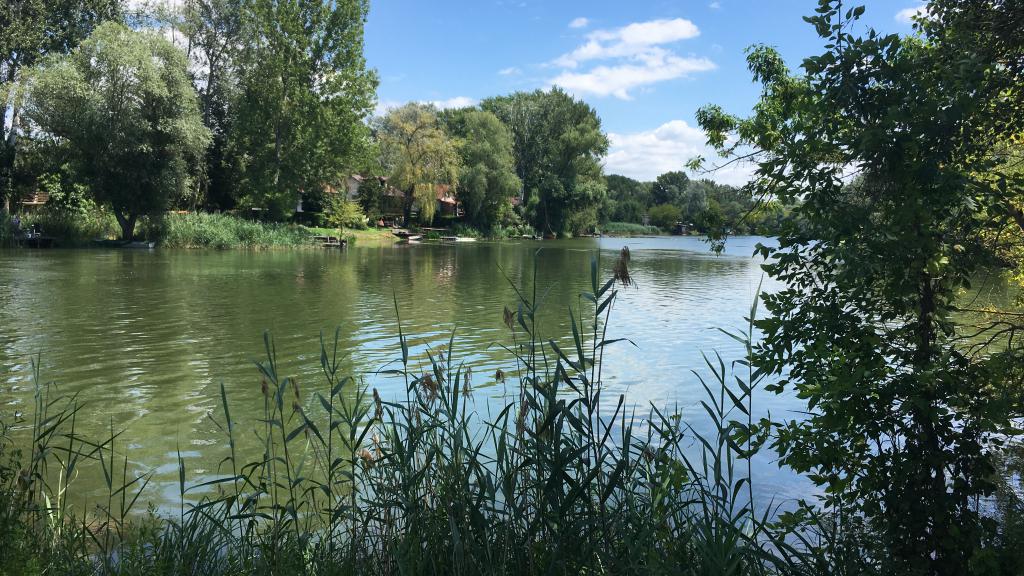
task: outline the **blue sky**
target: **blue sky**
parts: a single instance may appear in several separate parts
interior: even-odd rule
[[[681,169],[689,157],[707,153],[694,121],[694,112],[703,104],[715,102],[731,112],[745,114],[757,100],[758,91],[745,67],[744,49],[756,42],[776,46],[794,69],[805,56],[820,53],[822,42],[802,17],[813,12],[815,0],[634,0],[630,1],[522,0],[373,0],[366,29],[366,60],[380,74],[379,110],[411,101],[429,101],[445,106],[472,104],[487,96],[559,85],[596,108],[612,143],[605,170],[647,180],[671,169]],[[881,32],[912,33],[909,14],[923,5],[917,0],[862,0],[867,7],[861,30],[870,25]],[[751,168],[741,166],[715,173],[714,179],[731,183],[744,182]]]

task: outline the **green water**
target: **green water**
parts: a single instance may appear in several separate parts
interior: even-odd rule
[[[347,354],[343,371],[360,376],[386,398],[404,397],[403,381],[378,373],[400,359],[395,301],[411,344],[412,366],[427,367],[426,350],[444,348],[455,329],[454,359],[473,368],[473,401],[481,413],[502,406],[504,388],[493,379],[497,368],[512,373],[514,366],[503,346],[511,342],[501,318],[504,306],[515,306],[516,296],[505,275],[518,284],[530,284],[536,259],[538,291],[544,296],[542,331],[549,337],[567,334],[567,307],[580,305],[579,293],[589,289],[591,257],[600,255],[605,278],[622,244],[632,248],[631,272],[639,286],[622,290],[609,335],[632,339],[608,350],[605,369],[607,394],[625,393],[628,404],[642,414],[652,404],[678,408],[701,428],[703,391],[690,371],[704,367],[701,353],[718,351],[727,361],[741,356],[740,347],[716,328],[741,328],[762,276],[760,262],[750,256],[758,238],[732,238],[724,255],[714,257],[697,238],[650,239],[583,239],[575,241],[354,247],[346,251],[151,251],[105,250],[0,252],[0,411],[28,411],[32,392],[30,359],[39,352],[43,379],[56,381],[64,394],[76,394],[84,405],[76,426],[81,435],[101,437],[112,427],[121,430],[134,473],[155,472],[150,500],[173,499],[177,492],[177,452],[180,447],[192,480],[213,476],[226,453],[226,441],[208,415],[219,414],[219,385],[224,382],[239,429],[255,444],[252,433],[261,410],[260,379],[252,361],[263,357],[263,331],[273,334],[282,375],[296,375],[306,396],[320,387],[319,336],[340,329],[340,346]],[[795,494],[798,486],[767,457],[758,464],[759,491],[778,495]],[[756,411],[781,416],[801,406],[793,400],[771,396],[759,399]],[[99,485],[95,474],[79,481],[96,493]]]

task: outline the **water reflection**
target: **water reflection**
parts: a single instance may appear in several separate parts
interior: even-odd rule
[[[500,403],[502,387],[493,384],[496,369],[512,372],[509,355],[500,345],[511,343],[501,310],[516,303],[516,295],[506,276],[517,285],[532,285],[535,268],[538,292],[544,294],[541,333],[555,339],[568,334],[567,307],[580,305],[580,293],[589,289],[591,256],[600,255],[602,277],[607,277],[619,248],[630,245],[635,288],[622,289],[608,337],[631,339],[608,349],[605,370],[608,395],[624,394],[640,414],[651,404],[678,407],[702,429],[701,390],[690,370],[703,370],[702,352],[718,351],[727,361],[740,357],[741,347],[717,329],[741,327],[762,277],[759,262],[751,257],[756,238],[733,239],[721,257],[708,253],[707,246],[695,238],[660,238],[358,247],[345,251],[231,252],[183,251],[23,251],[0,254],[0,397],[9,407],[31,401],[30,356],[42,352],[43,374],[85,402],[79,430],[99,436],[112,425],[129,430],[130,457],[140,470],[155,469],[161,486],[173,485],[177,448],[182,447],[189,468],[213,474],[224,455],[224,442],[207,414],[219,409],[219,383],[224,382],[237,420],[251,430],[262,406],[254,360],[262,357],[264,329],[273,335],[282,374],[295,375],[308,393],[320,386],[319,335],[330,338],[337,327],[345,355],[341,372],[359,374],[386,397],[404,397],[403,382],[378,372],[399,357],[395,302],[409,340],[412,365],[427,369],[427,349],[443,349],[456,331],[454,358],[473,368],[476,406],[483,412]],[[763,491],[793,493],[792,479],[766,459],[759,468]],[[777,415],[800,405],[785,397],[759,397],[756,410]]]

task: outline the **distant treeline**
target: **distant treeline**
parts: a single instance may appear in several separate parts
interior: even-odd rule
[[[684,172],[673,171],[662,174],[653,182],[642,182],[620,175],[610,175],[606,177],[608,192],[600,213],[602,222],[624,222],[649,224],[668,231],[693,232],[708,234],[776,234],[783,223],[791,219],[791,206],[768,200],[756,198],[743,188],[717,183],[708,179],[691,180]]]

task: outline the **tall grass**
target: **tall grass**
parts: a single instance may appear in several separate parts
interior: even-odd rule
[[[611,346],[626,344],[606,336],[620,290],[632,286],[628,249],[623,249],[608,280],[599,280],[600,262],[592,262],[590,289],[581,295],[584,306],[569,311],[572,336],[562,345],[538,332],[542,300],[535,283],[516,289],[517,301],[503,311],[513,365],[496,374],[511,398],[496,415],[482,415],[472,408],[473,370],[455,355],[455,333],[446,348],[429,350],[426,370],[415,367],[400,320],[395,375],[405,381],[404,396],[386,400],[357,378],[342,373],[338,337],[320,339],[321,383],[314,389],[301,390],[296,380],[280,372],[272,338],[265,336],[266,358],[257,364],[261,387],[257,398],[231,398],[221,386],[221,410],[215,421],[226,439],[222,473],[211,481],[191,482],[182,457],[178,458],[179,511],[172,517],[135,514],[149,477],[132,475],[118,430],[100,442],[79,438],[75,426],[80,404],[37,380],[32,422],[29,454],[11,453],[8,423],[1,430],[7,464],[0,466],[0,574],[596,574],[695,574],[736,575],[833,573],[838,556],[808,537],[801,543],[775,529],[770,511],[754,509],[750,459],[756,450],[750,400],[761,378],[749,363],[751,331],[733,336],[746,345],[748,358],[729,364],[717,356],[707,357],[707,370],[694,376],[708,394],[701,404],[714,427],[711,435],[698,435],[679,414],[654,407],[637,417],[623,395],[609,395],[603,383],[604,352]],[[94,512],[83,517],[67,504],[73,481],[85,460],[99,465],[109,495]],[[232,418],[231,406],[238,402],[261,402],[263,417],[243,425]],[[258,442],[262,456],[253,462],[239,459],[239,442]],[[213,495],[194,501],[189,495],[213,489]]]
[[[117,238],[120,234],[120,228],[113,214],[108,210],[91,206],[78,210],[65,210],[46,207],[21,214],[21,229],[26,230],[35,225],[44,235],[56,238],[61,246],[69,247],[89,245],[94,239],[108,239]]]
[[[263,223],[243,219],[233,215],[205,213],[169,214],[164,216],[158,235],[162,246],[174,248],[263,248],[312,245],[314,233],[306,227],[292,224]]]
[[[627,222],[609,222],[599,227],[604,235],[621,235],[625,236],[634,235],[660,235],[661,231],[658,227]]]

